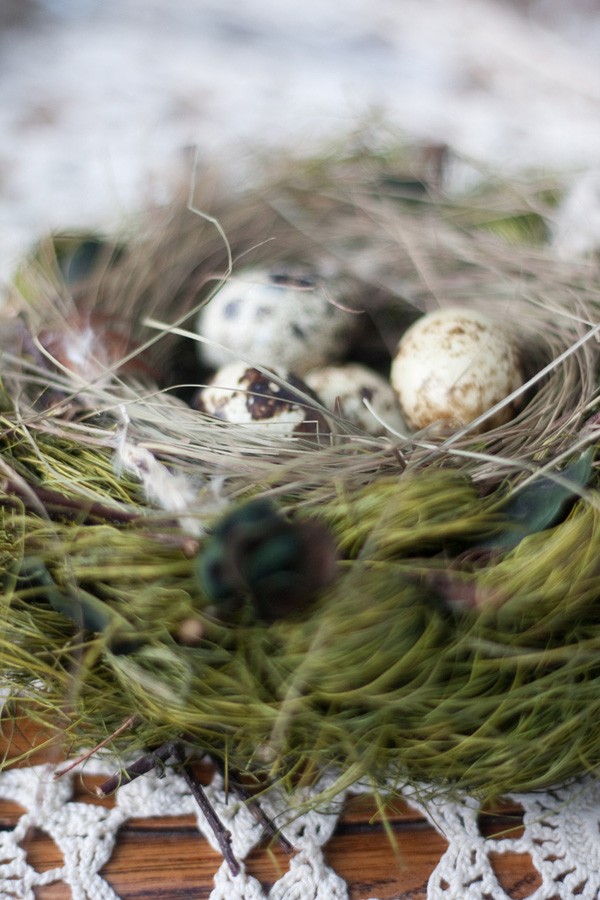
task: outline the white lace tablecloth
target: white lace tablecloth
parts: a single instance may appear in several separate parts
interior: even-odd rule
[[[35,887],[61,882],[70,887],[74,900],[120,900],[99,873],[112,854],[119,828],[131,818],[196,814],[199,830],[217,851],[215,839],[181,777],[169,771],[162,778],[147,774],[119,790],[114,808],[73,800],[75,773],[54,781],[52,766],[33,766],[0,774],[0,798],[18,803],[24,810],[14,829],[0,832],[0,900],[35,900]],[[523,830],[519,837],[484,837],[478,829],[478,803],[418,802],[413,791],[404,794],[408,803],[422,812],[449,844],[429,880],[427,900],[510,900],[493,871],[493,855],[506,853],[529,854],[541,881],[528,900],[596,900],[600,895],[600,782],[590,777],[573,785],[550,792],[510,796],[524,809]],[[239,800],[225,794],[221,777],[217,773],[207,791],[212,805],[232,835],[232,849],[241,863],[241,873],[233,878],[225,861],[216,872],[210,900],[344,900],[348,895],[346,883],[325,862],[322,849],[335,830],[338,816],[330,811],[314,811],[298,817],[275,791],[261,802],[266,812],[279,822],[290,819],[284,830],[296,849],[288,870],[266,894],[259,882],[245,871],[243,860],[262,838],[262,828]],[[51,836],[64,855],[64,866],[39,873],[30,865],[21,844],[29,828],[38,826]],[[304,793],[297,801],[307,800]]]

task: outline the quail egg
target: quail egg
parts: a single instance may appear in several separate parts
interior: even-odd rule
[[[399,405],[393,388],[382,376],[365,366],[356,362],[337,366],[329,366],[311,370],[305,377],[307,385],[314,390],[328,409],[342,416],[357,427],[374,436],[379,436],[388,433],[386,428],[370,411],[363,402],[363,398],[367,400],[379,418],[393,430],[403,432],[406,427],[399,409]]]
[[[331,427],[318,408],[319,400],[310,388],[297,377],[281,369],[273,369],[273,374],[286,383],[279,381],[244,363],[233,362],[217,371],[210,384],[200,390],[193,403],[195,408],[224,421],[248,427],[274,437],[300,437],[318,439],[331,433]],[[309,396],[308,402],[303,395]]]
[[[463,427],[490,409],[522,385],[523,375],[517,345],[497,321],[475,310],[453,306],[425,315],[414,323],[401,338],[391,368],[391,381],[408,424],[415,429],[421,429],[437,423],[440,429]],[[511,403],[504,406],[476,430],[480,432],[503,425],[516,414],[516,405]]]
[[[132,352],[137,349],[128,336],[129,325],[110,317],[95,313],[87,314],[77,313],[70,316],[68,320],[59,320],[47,326],[39,332],[38,337],[40,343],[60,369],[66,370],[82,381],[106,384],[111,380],[111,372],[118,370],[123,373],[139,377],[146,377],[154,375],[144,361],[142,355]]]
[[[198,341],[198,353],[203,364],[217,368],[230,362],[235,354],[268,367],[278,366],[302,376],[309,369],[328,363],[343,355],[360,317],[335,305],[336,295],[334,289],[309,272],[290,268],[275,269],[247,269],[230,278],[201,310],[195,323],[198,335],[225,346],[227,350]]]

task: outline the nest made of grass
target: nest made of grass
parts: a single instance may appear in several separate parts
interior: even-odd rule
[[[433,790],[472,791],[487,797],[551,786],[596,768],[600,762],[600,608],[598,601],[600,507],[595,471],[570,486],[570,502],[548,527],[527,526],[517,542],[501,542],[512,527],[505,498],[540,477],[557,480],[595,447],[600,359],[597,340],[600,304],[596,263],[557,261],[547,240],[559,186],[535,178],[515,185],[490,176],[465,195],[447,193],[430,152],[394,148],[375,151],[359,145],[309,161],[269,160],[269,175],[249,190],[218,183],[209,172],[196,175],[193,212],[184,199],[155,211],[119,240],[103,241],[91,267],[75,278],[64,266],[83,239],[48,239],[19,271],[6,317],[1,370],[2,452],[0,667],[9,716],[23,711],[62,739],[67,752],[95,747],[135,714],[136,721],[108,744],[117,758],[130,757],[178,736],[258,779],[296,781],[328,766],[339,767],[341,784],[368,777],[376,783],[429,783]],[[283,262],[307,264],[345,286],[345,295],[366,323],[349,356],[385,371],[398,336],[422,311],[456,301],[501,317],[520,344],[530,380],[520,413],[509,424],[475,436],[466,430],[437,439],[427,433],[370,437],[338,417],[336,435],[325,446],[265,437],[215,422],[186,405],[187,394],[211,374],[198,370],[193,339],[180,336],[232,268]],[[221,515],[250,497],[270,497],[291,520],[326,526],[340,551],[336,578],[290,614],[265,624],[247,602],[230,617],[220,614],[199,574],[198,561]],[[39,333],[83,315],[117,322],[144,357],[145,370],[84,384],[40,354]],[[194,496],[183,518],[114,461],[124,441],[145,451]]]

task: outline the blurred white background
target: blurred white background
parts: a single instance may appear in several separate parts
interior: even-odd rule
[[[347,133],[376,114],[411,137],[446,142],[462,153],[508,171],[528,167],[566,171],[597,168],[600,157],[600,15],[595,0],[354,0],[0,0],[0,278],[5,278],[29,243],[49,228],[112,225],[153,199],[166,199],[173,180],[189,167],[189,148],[197,144],[201,158],[237,165],[257,146],[287,146],[304,153],[326,138]]]

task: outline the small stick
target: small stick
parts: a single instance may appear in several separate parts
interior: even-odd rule
[[[176,743],[173,755],[180,765],[181,771],[195,799],[217,839],[222,855],[227,862],[231,872],[234,877],[241,873],[240,865],[231,849],[231,833],[220,820],[197,779],[192,769],[186,762],[182,744]]]
[[[104,747],[114,738],[126,730],[134,725],[138,717],[136,713],[126,719],[112,734],[98,744],[92,749],[63,768],[55,772],[53,778],[57,779],[70,771],[79,764],[88,760],[91,756]]]
[[[214,810],[200,783],[196,777],[191,767],[186,762],[183,744],[179,741],[166,741],[158,749],[141,757],[121,772],[97,787],[96,792],[99,797],[107,797],[115,792],[118,787],[152,771],[158,765],[166,762],[171,756],[175,758],[179,766],[194,799],[202,811],[216,838],[224,858],[228,865],[233,876],[239,875],[241,871],[240,865],[235,857],[231,848],[231,833],[223,824]]]
[[[254,817],[264,828],[266,833],[277,841],[286,854],[291,855],[294,853],[294,847],[269,816],[264,811],[258,802],[246,788],[232,780],[232,787],[236,794],[242,799],[249,810]]]
[[[33,487],[29,485],[31,491],[43,506],[63,515],[77,516],[84,515],[86,519],[93,518],[117,521],[127,524],[141,517],[141,513],[112,507],[97,501],[82,499],[69,498],[54,490],[40,486]],[[6,478],[0,484],[0,490],[19,496],[26,507],[38,511],[31,498],[25,495],[21,485],[17,481]],[[1,498],[4,503],[11,498]]]
[[[18,482],[7,478],[0,480],[0,492],[6,492],[7,496],[0,498],[0,504],[17,506],[18,498],[27,508],[39,513],[40,503],[50,518],[58,515],[72,519],[83,518],[83,522],[109,521],[127,524],[134,522],[143,523],[145,516],[145,510],[133,511],[109,506],[97,501],[67,497],[54,490],[39,486],[29,487],[33,496],[27,496]],[[188,534],[173,534],[150,531],[139,531],[141,535],[166,546],[181,550],[187,558],[193,557],[198,549],[199,543]],[[155,524],[166,521],[163,516]],[[167,524],[172,520],[167,519]]]
[[[103,798],[115,792],[120,786],[129,782],[142,775],[146,774],[160,764],[164,764],[170,757],[174,757],[178,764],[189,788],[217,839],[222,855],[227,862],[233,876],[237,876],[241,870],[239,863],[233,853],[231,847],[231,833],[225,827],[217,815],[192,769],[187,763],[182,743],[176,740],[168,740],[153,752],[142,757],[121,772],[112,777],[96,788],[96,793]]]
[[[145,774],[151,771],[159,765],[164,764],[170,757],[174,755],[178,742],[170,740],[163,744],[154,751],[142,757],[129,766],[106,781],[96,788],[97,795],[103,798],[108,796],[115,792],[122,784],[126,784],[140,776]]]
[[[277,826],[273,820],[266,814],[258,802],[253,796],[248,789],[243,786],[239,780],[235,771],[228,769],[228,783],[231,784],[233,790],[244,803],[259,824],[263,826],[265,833],[277,841],[286,854],[291,855],[294,853],[294,847]],[[224,773],[224,768],[220,761],[213,759],[213,763],[218,767],[222,774]]]

